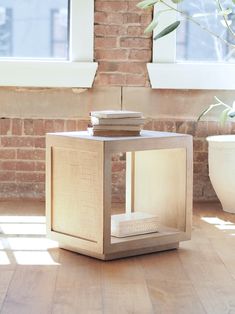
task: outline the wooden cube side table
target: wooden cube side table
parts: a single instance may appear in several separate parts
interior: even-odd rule
[[[192,136],[165,132],[142,131],[140,137],[90,137],[86,131],[82,132],[67,132],[47,134],[46,191],[46,209],[47,233],[49,237],[59,242],[60,247],[100,259],[106,260],[177,248],[180,241],[190,239],[191,233],[192,198]],[[158,232],[119,238],[111,236],[112,155],[122,152],[126,153],[126,212],[139,211],[153,214],[159,216],[160,223]]]

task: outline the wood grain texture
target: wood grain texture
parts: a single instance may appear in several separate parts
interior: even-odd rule
[[[2,260],[0,254],[0,314],[7,314],[68,314],[86,313],[97,314],[123,313],[152,314],[233,314],[235,310],[235,260],[234,256],[235,238],[235,215],[224,213],[218,203],[196,204],[193,219],[193,232],[191,241],[183,242],[178,250],[156,253],[106,262],[101,261],[57,248],[52,249],[42,248],[37,250],[38,263],[41,259],[40,255],[46,253],[50,255],[54,265],[31,265],[29,259],[25,260],[29,265],[21,265],[17,255],[22,249],[11,246],[12,235],[2,233],[0,237],[1,243],[0,252],[5,253],[9,258],[10,265],[1,264]],[[0,202],[0,228],[2,219],[8,217],[23,217],[43,215],[44,211],[43,204],[35,202],[21,202],[16,203],[8,202]],[[27,239],[35,239],[35,245],[30,248],[24,247],[24,252],[28,254],[34,254],[37,246],[35,235],[28,235]],[[20,240],[26,238],[19,234],[16,238]]]

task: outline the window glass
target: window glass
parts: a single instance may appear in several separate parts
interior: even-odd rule
[[[26,58],[31,59],[55,58],[68,59],[69,24],[68,13],[69,0],[0,0],[0,57]]]
[[[181,22],[181,24],[177,31],[177,55],[176,57],[177,61],[183,61],[228,62],[235,62],[235,51],[218,39],[202,29],[191,21],[185,20]],[[218,15],[217,10],[216,1],[194,0],[189,1],[185,0],[178,5],[179,10],[183,11],[188,14],[194,17],[198,23],[214,32],[224,39],[229,41],[235,43],[234,39],[230,34],[225,26],[223,17]],[[228,15],[228,22],[235,31],[235,12]],[[231,6],[231,1],[220,1],[225,9]]]

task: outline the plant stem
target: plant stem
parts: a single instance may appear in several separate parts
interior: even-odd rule
[[[163,0],[160,0],[160,2],[164,4],[166,6],[172,10],[173,10],[179,13],[185,17],[187,19],[194,23],[198,26],[203,30],[207,32],[214,37],[215,37],[220,40],[225,44],[228,46],[235,48],[235,44],[233,44],[229,42],[223,38],[221,37],[216,33],[215,33],[206,27],[204,26],[186,13],[173,7],[167,3]],[[235,37],[235,34],[234,35]]]
[[[228,22],[227,18],[223,13],[223,19],[229,32],[231,33],[234,38],[235,38],[235,33],[230,26]],[[220,0],[216,0],[218,7],[221,12],[223,12],[223,8],[221,3]]]

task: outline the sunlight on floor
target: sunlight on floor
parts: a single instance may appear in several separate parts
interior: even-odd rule
[[[27,251],[15,251],[13,253],[16,260],[17,264],[24,265],[59,265],[59,264],[55,262],[49,252],[45,251],[38,251],[40,252],[31,251],[25,252]]]
[[[40,265],[44,266],[47,265],[52,266],[59,265],[48,250],[58,248],[58,243],[46,238],[46,233],[45,216],[0,216],[0,265],[10,265],[12,261],[19,265]]]
[[[205,222],[215,226],[215,228],[220,229],[218,230],[224,231],[235,230],[235,224],[232,222],[223,220],[217,217],[202,217],[201,220],[205,221]],[[233,234],[229,234],[232,236],[235,236],[234,232]]]

